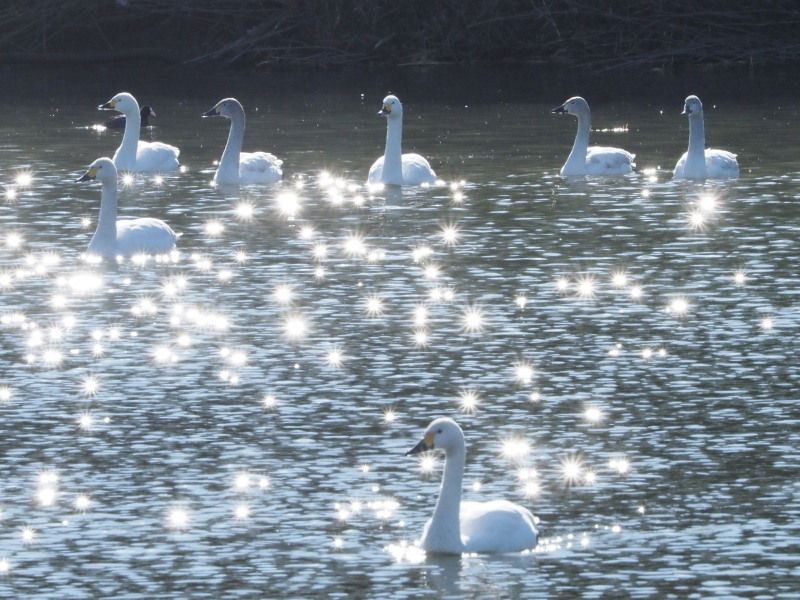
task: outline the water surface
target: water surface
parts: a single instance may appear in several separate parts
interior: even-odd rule
[[[796,598],[800,566],[798,483],[798,211],[800,180],[796,134],[800,98],[786,74],[602,75],[585,79],[533,71],[488,74],[472,72],[188,74],[101,70],[96,78],[61,70],[14,73],[0,96],[0,182],[6,193],[0,204],[0,542],[0,589],[19,598],[216,598],[221,597],[446,598]],[[82,259],[99,209],[99,185],[74,182],[96,157],[113,154],[121,134],[91,129],[108,115],[95,108],[123,89],[155,107],[158,117],[143,135],[180,146],[182,173],[137,177],[120,191],[120,214],[159,216],[183,234],[173,261],[92,265]],[[434,507],[440,472],[422,473],[417,459],[405,456],[432,418],[456,417],[468,437],[465,496],[471,499],[509,498],[530,508],[539,517],[542,545],[533,552],[513,556],[425,558],[409,551]],[[226,95],[240,98],[249,117],[244,149],[272,151],[286,161],[281,185],[224,190],[209,185],[227,134],[227,122],[199,116]],[[370,164],[382,151],[386,125],[376,114],[388,89],[405,102],[405,149],[427,155],[443,182],[438,187],[370,192],[363,185]],[[594,141],[635,151],[640,173],[616,179],[564,180],[557,175],[574,138],[575,120],[548,111],[580,92],[593,106]],[[689,139],[681,102],[691,92],[705,99],[708,144],[738,153],[743,176],[734,182],[674,183],[670,171]],[[516,456],[502,452],[508,439],[518,441]]]

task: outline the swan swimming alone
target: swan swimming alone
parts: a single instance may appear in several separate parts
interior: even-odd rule
[[[104,126],[108,129],[124,129],[127,121],[125,115],[121,114],[120,115],[116,115],[109,118],[104,122]],[[149,127],[149,119],[152,115],[154,119],[157,115],[150,105],[143,105],[140,110],[140,127]]]
[[[204,117],[219,116],[228,118],[231,122],[228,139],[213,179],[214,183],[223,184],[243,185],[261,183],[274,183],[280,181],[283,177],[281,166],[283,161],[266,152],[241,152],[245,127],[245,115],[244,110],[240,102],[233,98],[226,98],[217,103],[213,108],[203,114]]]
[[[87,254],[105,257],[128,256],[141,253],[152,254],[164,254],[174,250],[178,235],[163,221],[153,218],[139,218],[117,219],[117,170],[111,158],[102,157],[94,161],[84,175],[76,181],[80,182],[98,180],[102,185],[100,213],[96,230],[87,249]]]
[[[368,176],[368,183],[373,184],[400,185],[412,185],[431,184],[436,182],[436,175],[427,160],[419,154],[413,153],[403,154],[401,144],[402,139],[403,111],[402,105],[396,96],[390,95],[383,99],[383,106],[377,115],[387,117],[387,135],[384,155],[376,160],[370,168]]]
[[[730,152],[722,150],[705,148],[704,125],[704,119],[702,103],[697,96],[691,95],[685,99],[683,114],[688,116],[690,130],[688,150],[681,157],[676,164],[673,174],[674,179],[738,178],[740,174],[736,155]]]
[[[422,440],[406,454],[411,455],[433,450],[442,450],[445,454],[445,464],[440,492],[432,518],[426,523],[420,542],[421,547],[425,552],[448,554],[475,553],[512,553],[534,548],[537,544],[538,536],[534,517],[528,509],[505,500],[496,500],[485,502],[461,502],[461,496],[466,454],[466,446],[463,432],[456,422],[448,418],[438,418],[429,425]]]
[[[124,114],[126,118],[126,123],[121,144],[115,153],[113,158],[116,168],[120,171],[151,172],[164,172],[173,171],[179,168],[178,156],[180,151],[176,147],[160,142],[148,142],[139,140],[141,124],[140,108],[136,100],[131,94],[125,92],[115,95],[111,100],[97,107],[101,109],[111,109],[116,110]]]
[[[590,175],[605,176],[623,175],[632,172],[635,168],[634,160],[635,155],[622,149],[611,147],[589,146],[589,139],[591,127],[591,116],[589,106],[585,99],[577,96],[567,100],[562,106],[552,109],[551,113],[566,113],[575,115],[578,120],[578,128],[573,147],[565,163],[560,170],[560,175],[565,177]]]

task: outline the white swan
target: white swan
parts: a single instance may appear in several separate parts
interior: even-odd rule
[[[564,177],[589,175],[608,176],[624,175],[635,170],[634,155],[625,150],[612,147],[589,146],[589,140],[591,125],[591,117],[589,105],[583,98],[578,96],[568,99],[562,106],[552,109],[551,113],[566,113],[575,115],[578,120],[578,128],[573,147],[565,163],[560,170],[560,175]]]
[[[94,161],[84,175],[76,181],[80,182],[98,180],[102,185],[101,204],[97,227],[88,247],[87,254],[105,257],[128,256],[139,253],[164,254],[174,250],[178,235],[163,221],[153,218],[117,219],[117,169],[111,159],[103,157]]]
[[[136,100],[131,94],[125,92],[115,95],[111,100],[97,107],[101,109],[111,109],[124,113],[126,120],[122,141],[113,158],[116,168],[120,171],[135,171],[164,172],[176,170],[179,166],[178,157],[180,152],[178,148],[161,142],[148,142],[139,140],[141,124],[140,108]]]
[[[465,439],[461,428],[450,418],[438,418],[429,425],[422,440],[406,454],[411,455],[435,449],[445,451],[445,461],[443,477],[440,492],[432,518],[426,523],[420,542],[421,548],[427,552],[450,554],[473,553],[503,553],[518,552],[535,547],[539,538],[533,515],[530,511],[519,505],[503,500],[484,502],[461,502],[462,483],[466,454]]]
[[[274,183],[280,181],[283,177],[281,166],[283,161],[266,152],[241,152],[245,127],[245,115],[242,105],[235,98],[226,98],[217,103],[214,107],[205,113],[203,117],[220,116],[229,118],[231,122],[228,139],[213,180],[215,183],[241,185],[261,183]]]
[[[690,129],[688,150],[681,157],[676,164],[673,175],[677,179],[735,178],[739,177],[739,169],[736,155],[727,151],[715,149],[705,149],[704,126],[704,120],[702,104],[698,96],[690,95],[685,100],[683,114],[688,116]]]
[[[387,135],[384,155],[376,160],[370,168],[368,176],[368,183],[373,184],[400,185],[418,185],[435,183],[436,175],[427,160],[419,154],[413,153],[403,154],[401,146],[403,108],[398,98],[390,94],[383,101],[383,107],[377,115],[387,117]]]

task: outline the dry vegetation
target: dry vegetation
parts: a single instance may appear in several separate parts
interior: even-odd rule
[[[130,58],[158,59],[173,62],[203,62],[294,65],[397,64],[524,62],[550,61],[593,66],[764,63],[797,62],[800,57],[800,9],[796,0],[763,0],[742,4],[727,0],[220,0],[6,0],[0,7],[0,61],[100,61]]]

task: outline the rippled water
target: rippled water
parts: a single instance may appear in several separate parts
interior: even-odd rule
[[[787,76],[755,81],[727,73],[725,93],[713,93],[717,78],[680,79],[651,75],[633,81],[599,77],[580,83],[561,75],[458,74],[443,82],[435,73],[295,75],[159,77],[108,72],[88,83],[75,72],[23,72],[0,96],[0,182],[7,192],[0,204],[0,591],[20,598],[324,597],[335,598],[797,598],[800,575],[798,296],[798,98],[779,87]],[[124,88],[155,107],[158,117],[147,135],[179,146],[185,171],[159,180],[141,175],[120,193],[121,214],[161,216],[183,234],[175,262],[95,266],[82,260],[99,204],[99,185],[74,183],[93,159],[114,152],[120,134],[90,129],[107,115],[94,108]],[[422,474],[418,460],[405,456],[433,417],[454,416],[469,441],[465,498],[506,497],[529,507],[539,518],[543,544],[536,552],[513,556],[424,558],[408,552],[435,504],[439,474]],[[239,96],[249,116],[245,148],[273,151],[285,160],[286,181],[276,187],[221,191],[208,185],[227,133],[227,123],[198,116],[222,97]],[[445,183],[434,188],[370,193],[362,186],[369,166],[382,150],[385,123],[375,115],[388,88],[406,105],[405,148],[426,154]],[[547,112],[577,92],[594,99],[594,140],[636,151],[641,173],[620,179],[565,181],[557,174],[574,137],[575,120]],[[738,153],[743,176],[734,182],[675,183],[670,172],[689,135],[681,101],[692,91],[706,100],[707,142]],[[506,441],[523,440],[517,457],[502,453]],[[630,84],[624,101],[612,99],[624,81]],[[33,173],[30,186],[15,179],[24,170]]]

